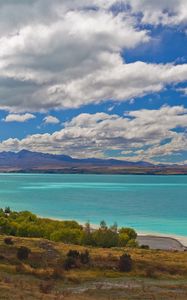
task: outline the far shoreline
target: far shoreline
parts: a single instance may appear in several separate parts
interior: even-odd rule
[[[131,175],[136,176],[187,176],[187,172],[185,173],[145,173],[147,172],[138,173],[128,172],[130,173],[124,172],[126,173],[116,172],[107,173],[103,172],[79,172],[69,172],[71,171],[66,172],[55,170],[50,171],[37,170],[39,171],[34,170],[28,171],[21,170],[9,171],[4,171],[0,170],[0,175],[24,175],[99,175],[97,176],[101,175],[112,176],[112,175],[123,176]]]

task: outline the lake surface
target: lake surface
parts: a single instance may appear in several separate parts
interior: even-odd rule
[[[99,224],[103,219],[110,224],[116,222],[121,226],[130,226],[141,232],[154,232],[166,234],[173,234],[183,236],[187,236],[187,176],[164,176],[134,175],[85,175],[77,174],[73,175],[59,174],[0,174],[0,207],[10,206],[13,210],[29,210],[39,215],[49,217],[67,219],[75,219],[81,222],[89,221],[94,224]]]

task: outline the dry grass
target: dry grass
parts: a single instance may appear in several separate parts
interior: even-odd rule
[[[63,262],[69,249],[75,249],[83,252],[86,248],[81,246],[67,245],[60,243],[55,243],[41,239],[13,238],[15,244],[7,246],[4,242],[4,237],[0,235],[0,299],[29,299],[43,299],[92,300],[100,300],[151,299],[169,299],[187,299],[187,252],[176,252],[136,249],[114,249],[88,248],[91,257],[91,261],[90,265],[67,271],[63,271]],[[133,270],[129,273],[120,273],[117,269],[118,258],[125,252],[130,254],[134,263]],[[31,254],[28,260],[21,262],[16,258],[17,247],[25,246],[31,249]]]

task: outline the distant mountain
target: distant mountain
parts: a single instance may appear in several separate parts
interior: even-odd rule
[[[94,173],[115,174],[113,173],[122,174],[128,174],[132,173],[141,174],[156,174],[154,173],[163,174],[161,173],[168,174],[187,174],[187,168],[178,166],[154,165],[148,162],[143,161],[135,162],[123,161],[125,160],[109,159],[89,158],[81,159],[73,158],[67,155],[59,155],[22,150],[18,153],[12,152],[0,152],[0,172],[49,172],[72,173]]]
[[[152,166],[152,164],[145,162],[142,161],[138,162],[132,162],[120,160],[112,159],[107,159],[89,158],[81,159],[73,158],[69,156],[65,155],[59,155],[44,153],[28,151],[29,150],[20,150],[22,151],[16,153],[14,152],[1,152],[0,155],[0,167],[4,166],[15,167],[29,167],[31,166],[36,167],[46,165],[56,165],[58,162],[58,165],[75,164],[85,164],[104,165],[109,166],[107,165],[112,165],[116,166],[120,165],[125,166]]]

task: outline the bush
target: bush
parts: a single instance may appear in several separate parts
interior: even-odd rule
[[[109,229],[101,229],[94,231],[92,235],[94,243],[94,245],[99,246],[97,247],[109,248],[114,247],[118,245],[118,234]]]
[[[134,240],[137,238],[137,234],[135,230],[131,228],[124,228],[122,227],[119,231],[120,235],[121,233],[126,234],[130,237],[128,238]]]
[[[121,247],[125,247],[127,244],[129,240],[129,236],[125,233],[120,233],[119,236],[119,246]]]
[[[137,234],[133,229],[129,228],[122,228],[118,230],[118,227],[116,223],[112,226],[108,227],[105,221],[100,222],[100,228],[96,230],[92,230],[89,223],[85,224],[85,228],[79,224],[75,221],[62,221],[52,220],[44,218],[40,218],[28,211],[23,211],[19,212],[13,211],[8,207],[4,209],[0,209],[0,233],[9,236],[32,237],[38,237],[47,239],[52,240],[56,242],[63,242],[69,244],[77,244],[95,246],[109,248],[111,247],[126,246],[130,240],[131,241],[128,246],[134,247]]]
[[[11,213],[10,207],[5,207],[5,211],[4,209],[5,214],[7,214]]]
[[[90,260],[90,256],[88,250],[84,250],[86,251],[80,254],[80,260],[82,264],[89,264]]]
[[[76,259],[72,257],[67,257],[64,262],[64,266],[63,264],[65,270],[69,270],[75,267],[76,267]]]
[[[76,250],[69,250],[68,254],[67,252],[67,257],[72,257],[70,258],[78,259],[80,255],[80,253]]]
[[[122,272],[129,272],[133,269],[132,268],[133,263],[130,255],[128,254],[124,254],[120,257],[119,264],[119,270]]]
[[[7,237],[5,238],[4,239],[4,243],[8,245],[13,245],[14,243],[11,237]]]
[[[142,249],[149,250],[151,248],[147,245],[141,245],[140,248]]]
[[[137,240],[131,239],[127,242],[127,247],[135,248],[138,247],[138,243],[135,241]]]
[[[17,258],[20,260],[24,260],[28,259],[30,252],[31,252],[29,248],[22,246],[19,248],[18,247],[17,254]]]

